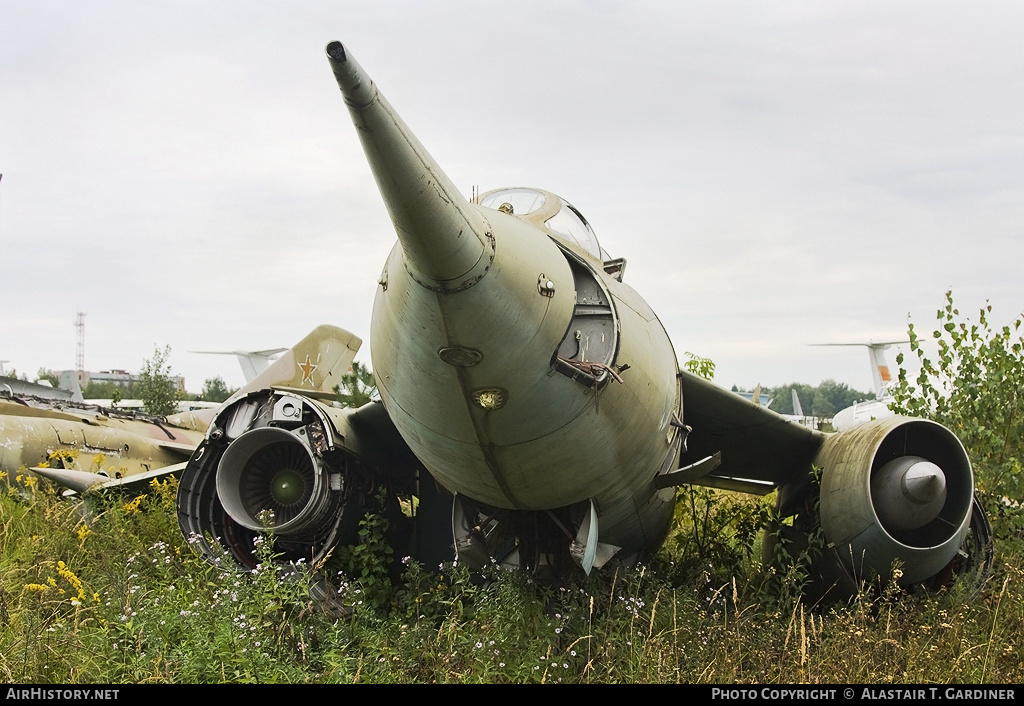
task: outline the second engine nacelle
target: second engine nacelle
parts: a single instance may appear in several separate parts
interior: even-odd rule
[[[820,519],[826,541],[853,577],[890,577],[894,562],[901,564],[900,586],[918,583],[933,577],[954,560],[970,528],[974,488],[971,465],[960,441],[945,427],[929,420],[894,417],[869,422],[829,438],[813,462],[821,470]]]
[[[180,478],[178,498],[179,525],[207,560],[215,563],[225,552],[242,566],[253,567],[258,561],[254,549],[256,536],[265,532],[274,537],[274,552],[286,561],[305,560],[315,563],[330,555],[335,546],[357,542],[358,523],[368,509],[398,510],[398,498],[419,493],[417,482],[422,468],[390,425],[379,423],[387,417],[380,403],[370,403],[359,409],[341,409],[321,400],[291,392],[264,390],[246,395],[220,410]],[[383,483],[389,490],[386,509],[379,507],[375,490]],[[370,439],[370,445],[360,445],[359,438]]]

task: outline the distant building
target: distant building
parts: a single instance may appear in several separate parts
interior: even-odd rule
[[[84,388],[91,383],[112,383],[126,389],[140,381],[140,376],[123,370],[100,371],[96,372],[66,370],[58,372],[61,389],[73,389],[73,380],[77,375],[79,387]],[[173,379],[180,390],[185,391],[185,382],[183,376],[174,376]]]

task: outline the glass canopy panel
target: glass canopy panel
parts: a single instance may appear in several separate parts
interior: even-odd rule
[[[598,259],[602,257],[600,246],[594,232],[584,217],[570,204],[561,198],[561,207],[558,213],[546,222],[548,229],[565,238],[574,242]]]
[[[543,194],[535,190],[524,188],[509,188],[492,193],[481,200],[480,205],[495,210],[500,210],[501,205],[507,203],[512,206],[514,215],[526,215],[540,208],[546,202]]]

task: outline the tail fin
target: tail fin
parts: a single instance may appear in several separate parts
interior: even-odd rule
[[[872,367],[872,372],[875,389],[876,398],[880,398],[884,396],[893,379],[888,366],[884,352],[890,345],[889,343],[870,343],[868,346]]]
[[[793,414],[796,416],[803,417],[804,415],[799,397],[797,392],[795,388],[791,389],[792,397]]]
[[[872,341],[855,343],[841,343],[809,344],[816,346],[864,346],[868,348],[869,358],[876,399],[887,395],[887,389],[893,380],[884,352],[892,345],[909,343],[908,339],[907,340],[883,341],[876,342]]]
[[[272,387],[293,389],[308,396],[327,395],[333,394],[333,388],[349,370],[354,357],[362,342],[360,338],[340,328],[329,325],[320,325],[293,347],[279,357],[269,366],[236,392],[225,404],[254,391]]]
[[[235,355],[241,368],[247,383],[255,378],[258,374],[267,369],[270,363],[274,360],[274,356],[287,350],[284,347],[259,351],[190,351],[193,353],[202,354]]]

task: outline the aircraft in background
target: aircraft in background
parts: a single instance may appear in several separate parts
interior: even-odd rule
[[[796,388],[791,389],[791,401],[793,410],[793,414],[782,414],[780,415],[788,420],[810,428],[820,429],[827,420],[819,417],[805,415]]]
[[[837,412],[833,418],[832,423],[834,430],[842,432],[869,421],[896,416],[894,412],[889,408],[894,399],[890,387],[894,381],[884,353],[890,346],[910,342],[906,340],[861,343],[811,344],[822,346],[862,346],[867,347],[875,394],[875,399],[858,402]]]
[[[139,487],[153,478],[167,476],[180,470],[203,439],[210,421],[220,406],[193,410],[164,417],[148,415],[136,410],[11,394],[0,397],[0,471],[12,482],[29,470],[74,492],[119,487]],[[227,403],[251,391],[271,387],[301,390],[304,394],[329,396],[348,369],[361,341],[336,326],[319,326],[236,393]]]
[[[889,576],[895,560],[902,566],[901,585],[937,581],[984,561],[987,521],[974,499],[972,466],[953,433],[930,420],[891,417],[831,436],[793,423],[680,368],[667,333],[649,305],[622,280],[624,260],[607,257],[589,223],[570,202],[542,189],[512,187],[465,199],[340,42],[330,43],[326,54],[399,238],[379,278],[371,325],[371,357],[380,399],[355,409],[339,409],[300,389],[264,389],[237,395],[222,407],[179,480],[178,511],[182,532],[211,563],[227,552],[243,567],[255,565],[254,538],[269,528],[282,561],[324,561],[338,545],[357,543],[358,518],[377,502],[399,522],[398,502],[415,494],[417,511],[395,556],[411,555],[427,564],[454,555],[474,568],[492,561],[565,578],[578,566],[587,573],[614,555],[629,563],[655,552],[668,533],[678,485],[691,483],[761,494],[777,489],[780,524],[776,529],[797,553],[820,524],[827,546],[811,568],[820,592],[851,593],[866,575]]]
[[[56,388],[48,383],[30,382],[16,378],[0,375],[0,396],[12,397],[17,396],[28,396],[57,401],[71,401],[76,399],[75,391]],[[81,401],[81,393],[77,391],[77,400]]]
[[[67,400],[57,400],[21,395],[1,395],[0,400],[0,476],[9,483],[23,485],[31,470],[70,489],[81,491],[91,486],[149,473],[187,460],[203,437],[209,420],[194,412],[161,417]]]
[[[267,368],[277,355],[287,350],[283,347],[258,351],[190,351],[193,353],[215,355],[235,355],[241,368],[247,384]]]

